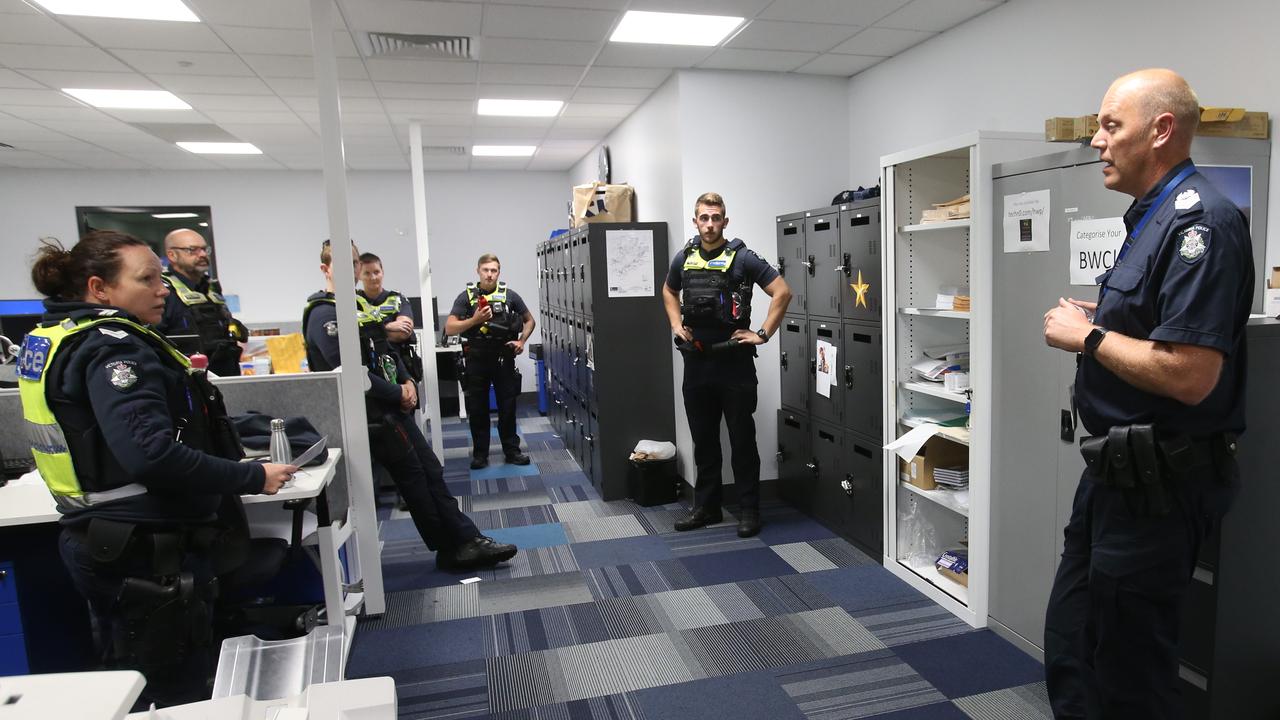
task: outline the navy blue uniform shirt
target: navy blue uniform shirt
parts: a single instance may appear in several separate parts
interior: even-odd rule
[[[1224,353],[1220,381],[1205,400],[1195,407],[1138,389],[1121,379],[1092,357],[1082,356],[1075,383],[1076,399],[1083,425],[1091,435],[1104,434],[1109,427],[1153,422],[1161,434],[1202,436],[1223,432],[1241,433],[1244,429],[1245,329],[1252,301],[1254,276],[1249,228],[1241,211],[1196,171],[1173,188],[1137,238],[1132,237],[1133,229],[1166,185],[1192,163],[1189,159],[1169,172],[1148,194],[1133,204],[1123,217],[1130,234],[1121,260],[1101,277],[1100,301],[1094,324],[1133,338],[1209,347]]]
[[[307,323],[303,330],[306,345],[313,350],[311,356],[319,356],[325,365],[309,369],[317,371],[333,370],[341,365],[336,305],[332,302],[316,304],[307,318]],[[365,394],[370,413],[377,409],[379,418],[384,412],[398,411],[402,392],[399,385],[386,380],[381,373],[370,370],[368,374],[371,385]],[[398,383],[408,380],[409,376],[397,358]],[[326,297],[332,299],[334,294],[322,291],[314,294],[308,298],[308,302]]]

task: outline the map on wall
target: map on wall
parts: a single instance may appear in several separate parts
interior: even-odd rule
[[[652,230],[638,229],[622,230],[605,230],[606,279],[609,297],[651,297],[655,294],[654,271],[654,243]]]

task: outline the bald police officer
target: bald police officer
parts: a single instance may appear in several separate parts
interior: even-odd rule
[[[247,333],[242,324],[233,317],[223,298],[220,281],[209,276],[211,249],[203,236],[194,230],[180,229],[171,232],[164,238],[164,250],[170,268],[163,274],[164,283],[170,289],[161,321],[156,330],[167,336],[197,335],[194,347],[209,358],[209,370],[219,376],[240,375],[240,343],[247,339]],[[194,346],[180,342],[179,347],[189,354]]]

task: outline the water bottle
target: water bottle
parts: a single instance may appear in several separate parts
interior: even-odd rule
[[[207,370],[209,364],[207,356],[198,352],[188,356],[193,369]]]
[[[271,432],[269,445],[270,453],[270,462],[278,464],[289,464],[292,460],[292,452],[285,429],[285,421],[281,419],[272,419],[270,425]]]

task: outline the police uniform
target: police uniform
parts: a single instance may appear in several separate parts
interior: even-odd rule
[[[243,325],[233,318],[222,295],[219,281],[203,275],[198,282],[193,282],[176,271],[171,270],[163,273],[162,277],[170,292],[165,301],[165,309],[156,330],[165,335],[198,335],[198,345],[188,351],[198,349],[209,358],[209,370],[219,376],[240,376],[240,342],[248,338]]]
[[[25,338],[17,370],[26,426],[36,464],[62,514],[61,555],[75,586],[89,600],[109,666],[137,669],[148,677],[144,697],[165,705],[204,699],[212,644],[210,612],[217,588],[212,578],[231,571],[243,561],[249,543],[238,494],[262,492],[266,477],[262,465],[236,462],[242,453],[218,392],[171,343],[120,309],[85,303],[47,301],[43,323]]]
[[[1193,406],[1131,386],[1087,353],[1079,359],[1074,396],[1082,424],[1091,437],[1081,440],[1087,466],[1077,490],[1046,618],[1046,675],[1055,717],[1180,718],[1177,656],[1180,602],[1187,589],[1200,547],[1229,505],[1237,478],[1234,438],[1244,431],[1245,329],[1254,288],[1249,229],[1243,214],[1186,161],[1169,172],[1149,193],[1131,206],[1124,218],[1129,234],[1114,267],[1102,276],[1095,325],[1133,338],[1210,347],[1224,354],[1219,382],[1204,401]]]
[[[378,318],[384,325],[400,317],[407,317],[416,327],[416,322],[411,304],[401,293],[384,289],[377,297],[371,298],[362,290],[356,290],[359,311]],[[390,346],[399,356],[410,376],[417,382],[423,382],[423,370],[422,361],[417,349],[416,336],[409,339],[401,342],[388,340]]]
[[[443,468],[415,423],[400,409],[401,383],[410,378],[403,366],[386,345],[381,319],[373,315],[358,311],[362,361],[368,372],[369,386],[365,394],[369,426],[370,450],[374,460],[384,467],[393,479],[421,537],[429,548],[437,552],[437,565],[447,569],[455,568],[457,550],[477,539],[489,542],[462,511],[443,480]],[[341,364],[336,307],[332,292],[319,292],[309,297],[304,311],[303,326],[309,367],[316,371],[332,370]]]
[[[507,460],[521,456],[521,447],[516,424],[516,406],[521,387],[521,375],[515,364],[515,352],[506,343],[520,338],[528,308],[520,296],[500,280],[491,292],[483,293],[476,283],[468,283],[465,290],[458,295],[449,314],[464,321],[474,315],[482,296],[494,312],[492,321],[464,331],[465,399],[472,440],[473,458],[488,458],[490,444],[489,405],[489,387],[493,385],[498,411],[498,435]]]
[[[760,463],[753,415],[757,405],[757,382],[752,344],[716,352],[693,352],[684,354],[683,398],[693,442],[696,468],[695,506],[714,514],[720,511],[722,496],[720,422],[724,417],[731,445],[731,463],[741,508],[758,512]],[[779,276],[777,271],[739,239],[733,239],[710,253],[703,249],[698,238],[692,238],[672,260],[665,285],[681,294],[681,311],[684,325],[691,329],[695,341],[707,349],[728,340],[736,329],[749,329],[753,286],[766,287]]]

